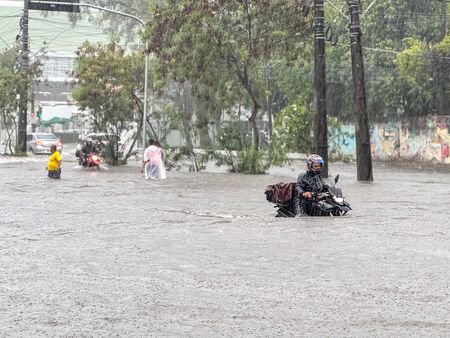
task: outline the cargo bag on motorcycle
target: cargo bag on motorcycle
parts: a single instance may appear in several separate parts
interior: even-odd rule
[[[295,183],[292,182],[286,183],[281,182],[276,184],[266,186],[265,193],[267,201],[277,204],[282,204],[288,201],[293,198],[295,191]]]
[[[273,207],[277,208],[277,217],[294,217],[295,215],[293,212],[294,208],[293,203],[294,203],[295,189],[296,182],[289,182],[285,183],[281,182],[271,185],[267,186],[264,192],[266,196],[266,200],[275,204],[277,204]]]

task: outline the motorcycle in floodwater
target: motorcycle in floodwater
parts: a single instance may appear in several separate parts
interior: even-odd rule
[[[99,156],[95,153],[90,153],[86,158],[86,162],[84,163],[84,167],[91,168],[99,169],[100,168],[101,160]]]
[[[348,211],[352,210],[348,202],[346,202],[341,189],[335,186],[339,179],[339,175],[337,175],[332,186],[329,186],[327,190],[323,192],[312,192],[312,198],[308,200],[306,207],[304,211],[309,216],[342,216],[347,215]],[[278,209],[275,217],[295,217],[295,182],[285,183],[281,182],[276,184],[267,186],[265,190],[266,199],[270,202],[275,203],[274,208]]]
[[[100,169],[101,163],[101,159],[98,154],[94,152],[87,155],[86,159],[84,159],[84,156],[79,149],[76,152],[76,156],[78,159],[79,166],[83,167],[84,168],[89,168]]]

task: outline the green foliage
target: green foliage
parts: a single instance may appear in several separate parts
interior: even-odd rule
[[[361,0],[361,7],[364,12],[372,2],[374,4],[361,19],[363,38],[365,76],[368,114],[371,121],[385,121],[389,119],[397,118],[401,115],[424,115],[437,111],[436,105],[439,100],[440,85],[434,80],[434,89],[424,90],[422,84],[429,82],[432,77],[436,81],[437,70],[441,66],[435,65],[425,68],[427,72],[421,72],[419,77],[414,77],[412,73],[405,77],[399,74],[400,70],[397,62],[396,51],[409,50],[411,41],[422,46],[433,45],[441,40],[441,23],[439,19],[441,12],[441,1],[405,0]],[[348,21],[341,16],[327,1],[325,5],[327,25],[339,38],[339,42],[335,47],[327,43],[327,111],[330,116],[338,116],[342,121],[353,121],[353,86],[352,81],[350,51],[347,44],[348,38]],[[412,72],[415,61],[428,63],[429,54],[418,53],[414,48],[408,51],[411,63],[407,66]],[[334,4],[343,12],[347,13],[347,6],[343,1]],[[446,60],[435,56],[434,60]]]
[[[268,161],[265,161],[264,154],[262,151],[254,148],[246,148],[238,153],[238,167],[237,171],[241,173],[250,174],[263,174],[269,168],[270,164]]]
[[[188,166],[190,169],[192,163],[191,158],[192,154],[189,148],[185,147],[170,147],[165,152],[165,166],[167,171],[175,170],[179,170],[183,167]]]
[[[437,53],[441,53],[441,55],[449,55],[450,53],[450,34],[447,34],[444,39],[435,45],[434,49]]]
[[[409,47],[401,53],[397,55],[395,62],[400,76],[399,81],[399,88],[402,94],[404,106],[415,115],[422,115],[434,113],[444,113],[450,103],[450,87],[448,84],[450,81],[450,67],[448,61],[450,57],[450,35],[437,44],[426,44],[420,41],[413,39],[406,39]]]
[[[12,146],[14,133],[17,127],[17,114],[19,107],[19,97],[25,86],[30,87],[31,83],[35,80],[40,73],[38,61],[30,64],[28,72],[19,69],[18,64],[20,58],[19,45],[13,47],[0,51],[0,125],[4,126],[7,136],[4,152],[7,153],[26,156],[26,154],[22,154]]]
[[[112,165],[117,165],[125,163],[119,159],[119,147],[118,142],[122,131],[128,129],[138,111],[139,101],[136,95],[136,89],[143,82],[142,77],[143,63],[141,54],[137,53],[126,55],[125,50],[113,42],[106,45],[98,44],[91,44],[87,42],[78,49],[73,75],[76,79],[75,86],[72,92],[73,97],[78,101],[81,110],[88,111],[96,131],[108,134],[109,147],[105,160]]]
[[[159,5],[154,5],[151,10],[155,14],[146,31],[145,38],[149,39],[150,50],[158,57],[158,72],[163,80],[171,79],[181,83],[188,81],[195,85],[193,91],[198,94],[199,101],[205,103],[204,97],[215,103],[211,107],[220,111],[236,105],[242,105],[250,111],[249,120],[254,131],[253,147],[259,148],[257,120],[266,99],[266,89],[265,68],[270,58],[276,56],[291,59],[299,49],[298,42],[304,32],[308,31],[308,23],[298,10],[297,2],[276,0],[262,2],[253,0],[249,1],[224,3],[186,0],[182,1],[169,0]],[[226,92],[227,101],[219,99]],[[201,125],[204,125],[205,118],[200,118]],[[223,90],[231,85],[232,91]],[[283,42],[290,38],[290,43]]]
[[[157,139],[161,142],[165,142],[168,135],[172,130],[176,130],[181,128],[181,124],[178,113],[175,107],[171,104],[166,104],[161,110],[157,110],[153,111],[151,118],[156,121],[155,125],[157,134]]]
[[[313,98],[312,76],[314,67],[313,62],[313,55],[312,44],[308,41],[303,41],[301,56],[296,60],[288,61],[281,59],[275,59],[271,64],[272,68],[271,77],[275,85],[276,90],[282,95],[282,102],[276,102],[275,111],[278,111],[284,108],[284,107],[297,101],[298,97],[301,96],[305,98],[305,102],[311,101]]]
[[[174,103],[173,109],[161,110],[156,119],[164,130],[177,127],[185,135],[199,138],[202,147],[210,149],[211,145],[208,126],[220,126],[224,116],[236,118],[237,107],[242,108],[242,119],[249,120],[257,130],[257,122],[268,109],[279,117],[283,109],[297,102],[297,97],[303,97],[302,107],[313,107],[313,80],[314,60],[313,35],[310,28],[313,15],[312,1],[277,0],[269,1],[253,1],[133,0],[126,4],[122,1],[112,0],[106,5],[121,9],[130,6],[129,10],[148,21],[143,37],[155,57],[152,61],[153,86],[162,99]],[[407,0],[361,0],[362,12],[371,7],[361,18],[363,36],[364,58],[368,116],[371,121],[384,121],[407,115],[425,115],[431,113],[449,112],[448,40],[441,37],[441,1]],[[327,84],[327,114],[342,121],[353,121],[353,86],[347,21],[335,7],[345,14],[349,10],[345,1],[325,3],[326,26],[339,40],[338,45],[326,44]],[[286,160],[286,151],[308,149],[308,140],[298,140],[278,133],[273,136],[270,148],[271,162],[280,163]],[[240,128],[236,126],[237,132],[227,132],[227,149],[244,149],[249,143],[238,136]],[[175,96],[172,92],[174,87],[182,89],[183,95]],[[303,16],[302,6],[309,6],[309,16]],[[151,8],[146,12],[147,3]]]
[[[14,112],[18,109],[18,102],[17,97],[20,93],[21,85],[24,79],[22,75],[17,69],[15,65],[19,57],[17,49],[3,51],[0,55],[0,79],[1,77],[0,86],[0,109],[3,118],[7,119],[7,114]],[[8,115],[10,119],[13,115]]]
[[[417,81],[421,74],[424,65],[424,61],[420,54],[425,53],[426,46],[423,42],[410,38],[406,40],[410,47],[399,54],[398,53],[395,63],[397,66],[400,74],[404,79],[406,81],[413,86],[417,86]]]
[[[242,150],[246,147],[248,147],[251,142],[248,137],[243,130],[240,123],[238,121],[234,122],[230,122],[224,123],[219,131],[218,136],[218,143],[220,148],[225,150],[238,151]]]
[[[200,154],[200,163],[202,163],[202,167],[203,169],[208,161],[214,161],[216,166],[227,166],[229,171],[233,173],[258,174],[263,174],[270,167],[270,163],[267,159],[266,155],[263,151],[254,149],[253,147],[247,147],[239,151],[229,149],[225,150],[207,151]]]
[[[239,172],[238,153],[237,151],[229,150],[225,150],[223,151],[216,151],[208,152],[208,161],[214,161],[217,167],[218,166],[226,166],[228,167],[230,172],[236,173]]]
[[[270,144],[270,160],[272,164],[282,164],[288,161],[287,154],[291,151],[305,153],[309,153],[312,147],[313,117],[313,112],[304,106],[304,99],[299,98],[297,102],[290,105],[277,113],[274,123],[274,128]]]
[[[410,37],[429,42],[439,40],[440,25],[439,18],[441,6],[440,1],[406,0],[377,0],[377,2],[361,20],[365,34],[365,40],[368,45],[383,45],[379,47],[400,50],[401,42],[406,38]],[[366,8],[373,0],[366,0],[362,2],[362,8]]]
[[[264,173],[268,168],[270,164],[266,161],[264,152],[254,149],[251,145],[251,138],[244,132],[241,121],[231,121],[223,124],[218,134],[218,138],[219,150],[212,150],[201,153],[199,157],[199,162],[201,163],[201,167],[205,167],[206,162],[210,161],[214,161],[217,166],[227,166],[230,172],[238,173],[257,174]]]

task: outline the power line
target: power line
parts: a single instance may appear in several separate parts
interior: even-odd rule
[[[9,18],[19,18],[22,16],[19,14],[15,15],[0,15],[0,18],[6,18],[4,19]]]
[[[361,15],[362,18],[370,9],[375,3],[377,0],[373,0],[373,1]]]
[[[379,52],[398,55],[402,53],[402,51],[391,50],[387,49],[368,47],[363,47],[365,46],[361,47],[365,50],[373,51],[375,52]],[[428,58],[439,59],[446,60],[450,60],[450,57],[440,56],[436,56],[425,54],[416,54],[414,55],[410,55],[411,57]],[[351,46],[350,44],[346,44],[338,43],[337,46],[341,46],[350,48]]]
[[[0,35],[0,39],[10,50],[11,46],[7,43],[9,42],[6,42]]]
[[[62,21],[60,22],[53,20],[42,18],[38,18],[30,17],[30,20],[33,21],[38,21],[47,23],[50,26],[56,27],[65,26],[70,26],[76,28],[76,27],[80,27],[91,28],[91,29],[97,25],[85,25],[78,22],[74,24],[68,21]]]

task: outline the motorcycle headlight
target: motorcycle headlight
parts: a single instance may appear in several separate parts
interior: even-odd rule
[[[336,203],[342,204],[344,200],[343,197],[336,197],[335,195],[334,199]]]

